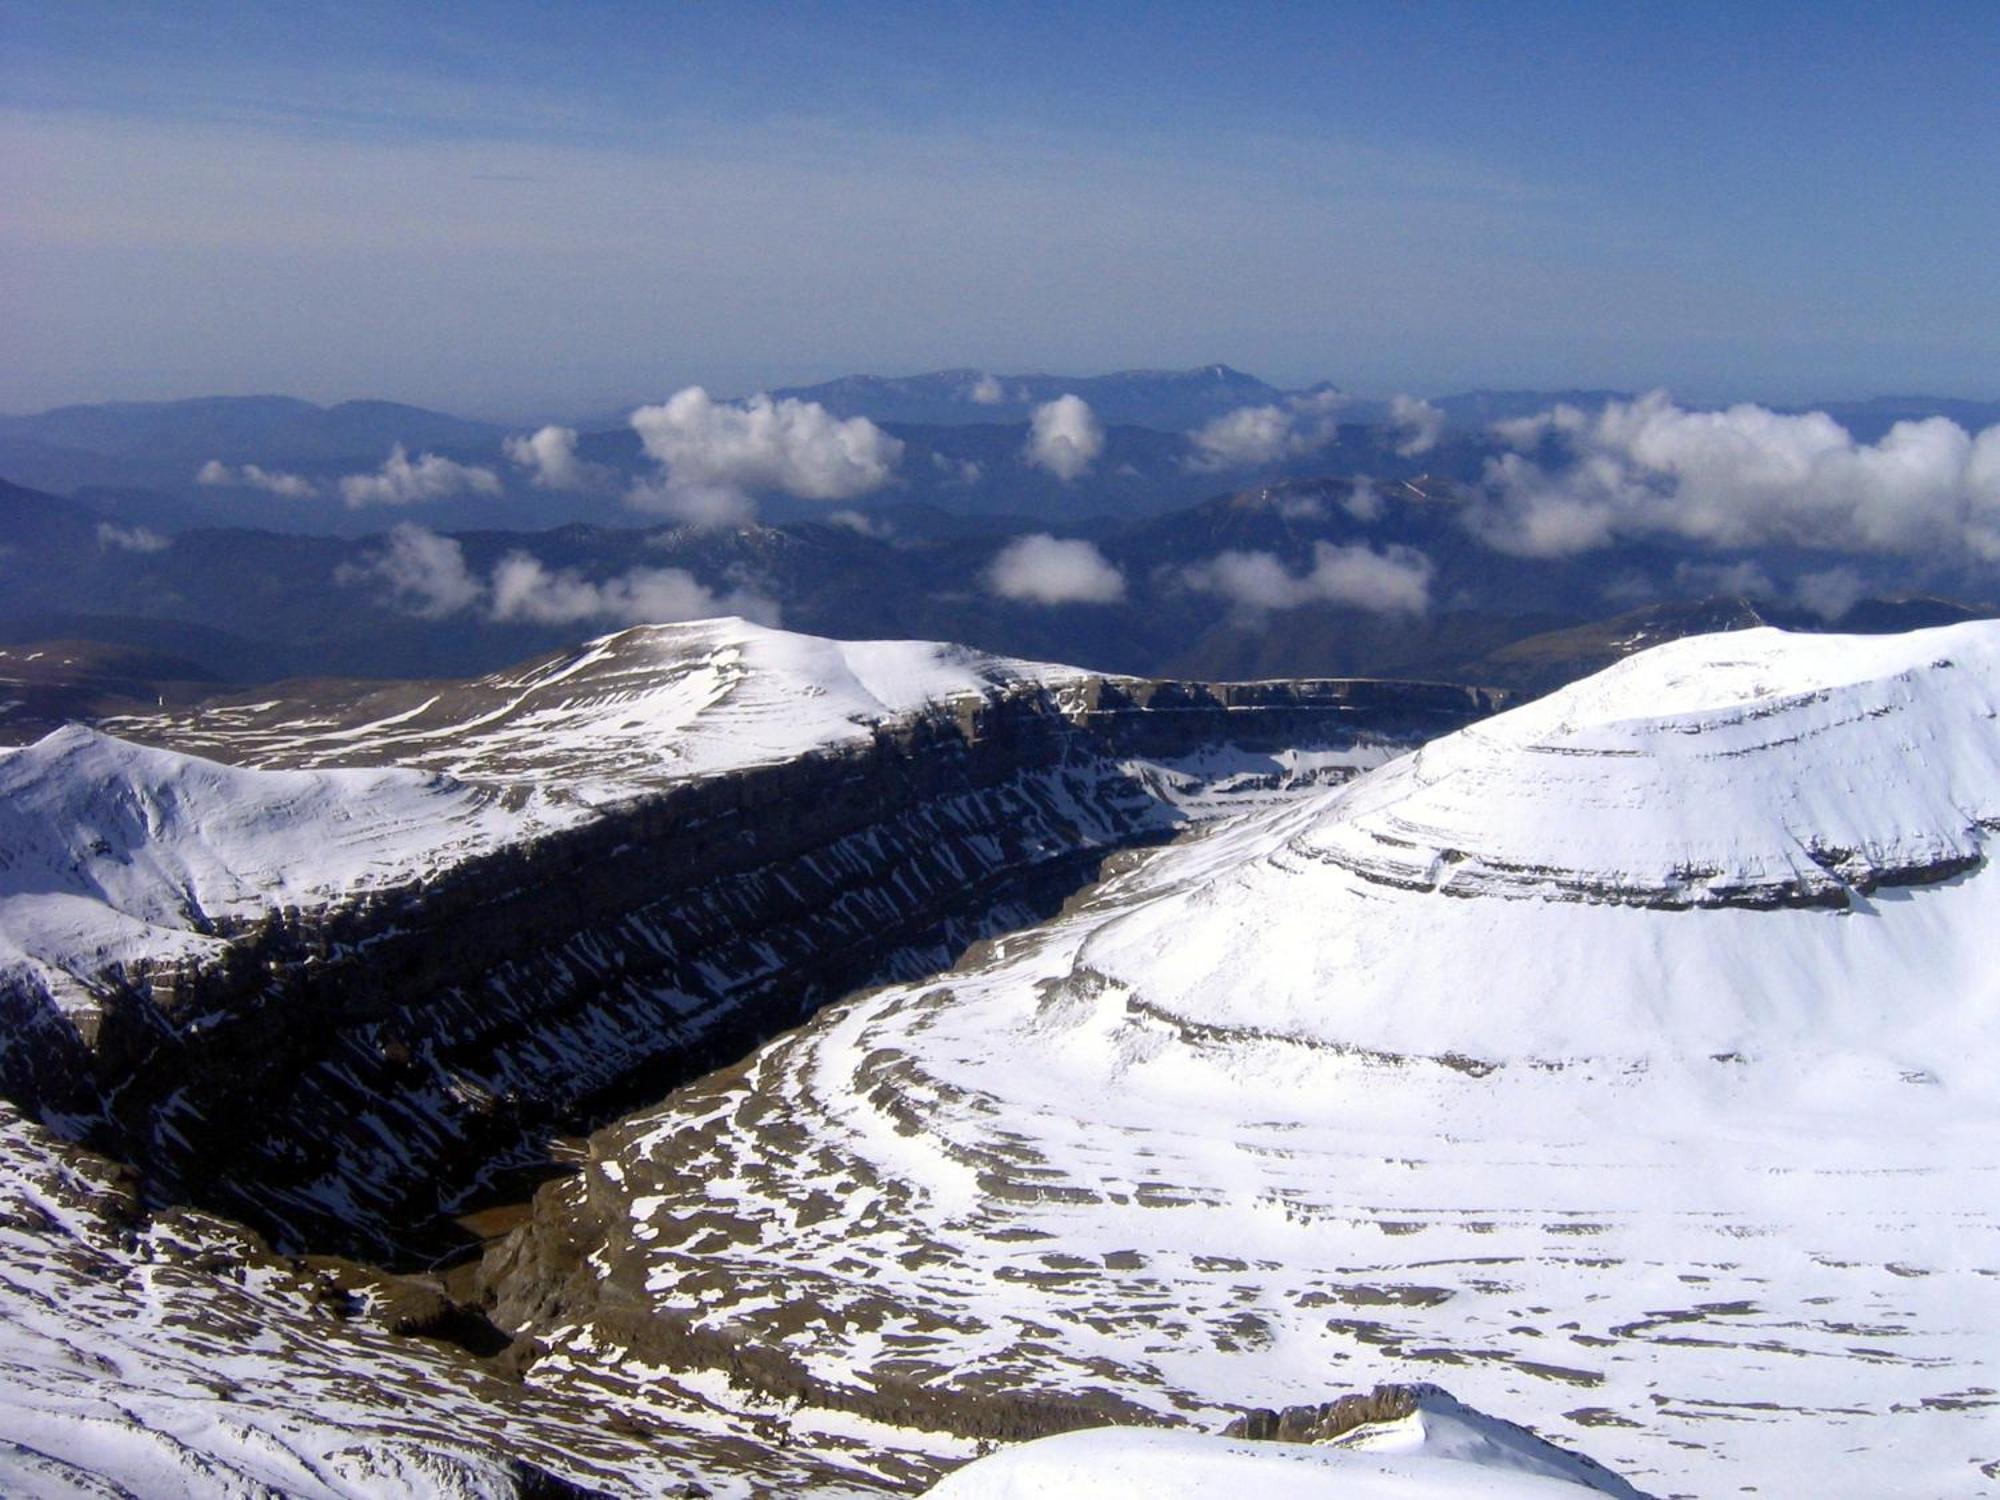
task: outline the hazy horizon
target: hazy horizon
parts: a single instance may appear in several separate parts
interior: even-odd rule
[[[958,366],[1058,374],[1227,363],[1288,387],[1326,379],[1360,392],[1666,387],[1686,401],[1806,402],[1887,394],[2000,395],[2000,102],[2000,32],[1986,6],[1941,4],[1892,14],[1836,5],[1684,6],[1667,13],[1444,5],[1409,10],[1279,5],[1228,18],[1194,7],[667,10],[632,4],[402,8],[363,3],[136,11],[84,3],[0,5],[0,177],[16,210],[0,229],[0,310],[11,332],[0,410],[233,393],[388,399],[487,416],[586,416],[700,384],[720,393]]]
[[[1173,374],[1224,365],[1284,390],[1303,390],[1329,383],[1359,401],[1382,402],[1409,393],[1440,399],[1475,393],[1557,395],[1567,392],[1616,392],[1629,397],[1662,390],[1693,408],[1708,409],[1740,404],[1784,410],[1884,401],[1982,404],[2000,400],[1999,390],[1889,389],[1827,390],[1791,397],[1741,391],[1686,393],[1656,382],[1633,381],[1598,384],[1574,381],[1536,387],[1441,383],[1404,390],[1361,388],[1327,375],[1282,381],[1224,359],[1175,367],[993,369],[959,362],[908,370],[837,369],[732,388],[697,376],[661,382],[658,395],[639,393],[567,406],[523,404],[483,406],[416,399],[370,389],[314,395],[295,390],[201,390],[166,396],[132,396],[118,393],[42,406],[0,409],[0,417],[33,417],[69,407],[162,405],[204,401],[300,400],[325,409],[352,402],[388,402],[494,424],[527,427],[550,422],[626,425],[632,410],[679,390],[698,386],[722,401],[740,402],[758,394],[813,386],[854,376],[903,380],[973,369],[1006,380],[1042,377],[1084,380],[1111,375],[1141,373]],[[1026,418],[996,417],[988,419],[1020,425]],[[968,412],[967,421],[981,420]]]

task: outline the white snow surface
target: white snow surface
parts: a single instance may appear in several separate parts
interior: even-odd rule
[[[647,1212],[614,1229],[659,1301],[738,1337],[774,1339],[825,1379],[1117,1393],[1170,1419],[1220,1420],[1233,1407],[1311,1402],[1382,1379],[1433,1380],[1594,1454],[1650,1491],[1974,1495],[2000,1476],[2000,963],[2000,884],[1985,850],[2000,821],[2000,624],[1974,624],[1887,638],[1798,637],[1766,630],[1678,641],[1330,791],[1203,830],[1120,870],[1053,923],[997,942],[950,974],[857,997],[723,1077],[607,1131],[594,1148]]]
[[[1440,1389],[1430,1388],[1409,1417],[1358,1428],[1327,1444],[1249,1441],[1186,1431],[1117,1427],[1067,1433],[1001,1450],[951,1474],[926,1493],[940,1500],[1202,1500],[1217,1496],[1254,1496],[1256,1500],[1514,1500],[1560,1500],[1592,1494],[1641,1500],[1640,1491],[1587,1459],[1558,1449],[1533,1434],[1464,1405]]]

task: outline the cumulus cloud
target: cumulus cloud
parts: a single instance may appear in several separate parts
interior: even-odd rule
[[[217,459],[211,459],[201,467],[196,476],[197,483],[210,487],[252,488],[285,498],[300,499],[316,497],[321,491],[315,482],[297,474],[268,470],[256,464],[246,464],[233,468]]]
[[[1056,538],[1047,534],[1032,534],[1015,539],[999,552],[988,571],[987,582],[992,592],[1006,599],[1049,605],[1080,603],[1100,604],[1117,603],[1125,597],[1125,577],[1091,542]]]
[[[633,568],[607,579],[593,580],[573,569],[551,569],[526,551],[507,554],[484,579],[468,568],[460,542],[406,522],[392,529],[380,551],[362,563],[345,565],[335,575],[342,584],[376,583],[385,586],[390,606],[421,618],[438,619],[476,609],[495,621],[558,624],[589,622],[623,624],[652,623],[735,614],[766,623],[777,624],[780,609],[772,599],[743,587],[719,594],[680,568]]]
[[[1755,600],[1768,600],[1780,597],[1781,591],[1761,565],[1749,559],[1725,564],[1680,563],[1674,571],[1674,584],[1683,593],[1738,596]]]
[[[885,519],[852,509],[843,509],[827,513],[824,518],[827,524],[850,530],[860,535],[876,538],[886,538],[895,534],[895,527]]]
[[[1488,461],[1473,525],[1491,544],[1507,552],[1540,556],[1566,555],[1601,547],[1625,535],[1670,534],[1718,546],[1740,547],[1782,542],[1823,549],[1908,553],[1953,546],[2000,562],[2000,426],[1974,435],[1945,418],[1899,422],[1877,443],[1863,444],[1826,413],[1784,414],[1747,404],[1707,413],[1682,409],[1662,391],[1632,402],[1612,402],[1595,415],[1567,405],[1495,429],[1516,450]]]
[[[384,550],[367,563],[344,565],[335,576],[342,583],[356,583],[372,577],[387,585],[392,603],[401,610],[425,618],[440,618],[462,611],[477,602],[484,592],[481,583],[469,572],[460,542],[405,522],[391,529]]]
[[[733,614],[770,624],[778,623],[777,604],[765,596],[739,589],[720,596],[682,568],[635,568],[609,579],[593,581],[570,569],[552,570],[530,555],[518,552],[501,559],[492,573],[490,613],[495,620],[563,624],[591,621],[622,624],[655,623]]]
[[[1434,448],[1443,435],[1446,423],[1445,413],[1427,400],[1398,394],[1390,402],[1390,422],[1402,435],[1396,450],[1403,457],[1416,457]]]
[[[375,472],[343,476],[338,482],[339,493],[348,506],[356,508],[372,504],[407,505],[470,493],[499,495],[503,487],[496,472],[483,466],[464,465],[436,453],[423,453],[413,462],[400,442]]]
[[[98,523],[96,534],[100,547],[108,549],[113,548],[143,554],[157,553],[171,546],[171,539],[142,526],[125,527],[109,522]]]
[[[746,493],[726,486],[678,484],[665,477],[659,479],[635,481],[625,492],[625,503],[633,508],[663,515],[697,529],[718,529],[750,523],[756,516],[755,502]]]
[[[386,586],[392,606],[423,618],[442,618],[469,608],[483,597],[484,588],[467,567],[461,545],[455,540],[406,522],[393,527],[382,550],[363,563],[342,565],[335,577],[342,585],[376,581]]]
[[[1085,473],[1104,451],[1104,433],[1093,411],[1085,401],[1070,393],[1034,408],[1026,453],[1027,461],[1067,483]]]
[[[1206,469],[1259,466],[1276,462],[1295,451],[1294,422],[1291,412],[1277,404],[1240,408],[1217,417],[1188,435],[1197,451],[1193,466]]]
[[[1315,544],[1312,566],[1303,573],[1293,573],[1272,552],[1231,550],[1182,571],[1188,587],[1222,596],[1243,612],[1285,611],[1316,603],[1380,613],[1423,614],[1429,607],[1433,567],[1428,557],[1414,549],[1396,544],[1379,551],[1364,545],[1337,546],[1323,541]]]
[[[1260,467],[1312,452],[1331,444],[1338,436],[1338,415],[1350,399],[1337,391],[1322,391],[1289,398],[1283,403],[1243,407],[1217,417],[1189,434],[1195,453],[1188,466],[1208,470]]]
[[[1825,622],[1834,623],[1846,615],[1867,593],[1866,583],[1852,568],[1838,567],[1802,574],[1794,580],[1794,596],[1800,606],[1819,616]]]
[[[949,480],[968,486],[978,483],[983,476],[983,467],[977,460],[954,460],[943,453],[933,452],[931,456],[933,467]]]
[[[888,483],[905,446],[864,417],[837,420],[818,403],[758,395],[743,403],[718,403],[699,386],[683,389],[663,404],[638,408],[629,418],[648,455],[663,467],[659,482],[635,486],[627,500],[638,507],[659,510],[697,524],[723,524],[748,518],[755,493],[782,492],[804,500],[850,500]]]
[[[528,472],[534,487],[558,491],[574,491],[599,487],[607,482],[610,473],[602,466],[580,459],[576,451],[578,435],[572,428],[548,425],[529,435],[508,437],[503,443],[503,451],[508,461]]]
[[[1355,520],[1368,523],[1379,519],[1384,509],[1383,497],[1370,478],[1364,475],[1355,480],[1349,494],[1342,502],[1343,509]]]
[[[997,378],[989,373],[980,376],[968,390],[967,399],[976,405],[997,405],[1003,402],[1005,395],[1003,386]]]

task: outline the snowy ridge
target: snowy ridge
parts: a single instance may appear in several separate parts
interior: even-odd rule
[[[1450,1461],[1474,1466],[1487,1471],[1529,1476],[1634,1500],[1639,1493],[1629,1484],[1588,1459],[1563,1450],[1514,1423],[1498,1419],[1464,1404],[1439,1386],[1416,1386],[1415,1410],[1405,1417],[1364,1425],[1334,1439],[1326,1446],[1338,1451],[1400,1459],[1413,1458]]]
[[[1987,629],[1966,625],[1910,637],[1792,637],[1770,628],[1678,641],[1631,658],[1581,685],[1435,743],[1343,805],[1301,849],[1383,883],[1462,894],[1616,900],[1665,905],[1845,903],[1849,889],[1951,875],[1980,860],[1983,834],[2000,825],[2000,740],[1963,729],[1997,710],[2000,670]]]
[[[1983,624],[1861,642],[1764,632],[1682,641],[1312,798],[1214,826],[1117,870],[1056,922],[999,941],[951,974],[863,996],[765,1048],[749,1064],[599,1135],[583,1179],[607,1302],[649,1301],[662,1321],[777,1346],[830,1388],[962,1392],[970,1414],[995,1391],[1136,1404],[1171,1422],[1315,1399],[1331,1380],[1434,1379],[1597,1454],[1650,1491],[1711,1494],[1753,1483],[1814,1493],[1971,1493],[1998,1474],[2000,1266],[2000,973],[1990,957],[2000,886],[1982,852],[2000,798],[1999,626]],[[1815,882],[1839,899],[1723,899]],[[554,1339],[592,1337],[586,1315]]]
[[[570,799],[593,805],[625,798],[663,784],[787,760],[812,751],[867,741],[876,726],[950,702],[991,697],[1012,687],[1078,685],[1093,675],[1068,667],[1018,661],[939,642],[843,642],[788,632],[729,618],[633,627],[509,671],[462,683],[401,684],[346,689],[355,696],[269,701],[110,721],[110,728],[256,766],[402,765],[438,770],[470,781],[560,785]]]
[[[136,737],[183,730],[213,761],[71,729],[5,758],[9,861],[0,888],[1,1087],[44,1119],[124,1154],[157,1190],[245,1216],[281,1244],[428,1258],[462,1235],[455,1207],[540,1160],[546,1135],[655,1085],[662,1092],[854,987],[929,973],[974,941],[1047,914],[1113,850],[1164,838],[1189,821],[1296,796],[1402,753],[1422,734],[1486,709],[1478,693],[1387,683],[1228,686],[1140,683],[999,660],[947,645],[824,642],[726,620],[628,631],[476,683],[283,689],[295,695],[120,724]],[[394,756],[423,763],[386,770],[349,765]]]

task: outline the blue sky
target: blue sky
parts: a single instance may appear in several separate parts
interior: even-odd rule
[[[92,399],[278,389],[324,400],[366,394],[520,416],[616,407],[697,379],[726,392],[865,369],[893,374],[947,365],[1080,371],[1224,360],[1280,380],[1435,394],[1476,385],[1667,385],[1691,399],[2000,391],[2000,7],[1965,5],[817,5],[68,4],[0,4],[0,313],[10,332],[0,410]]]

